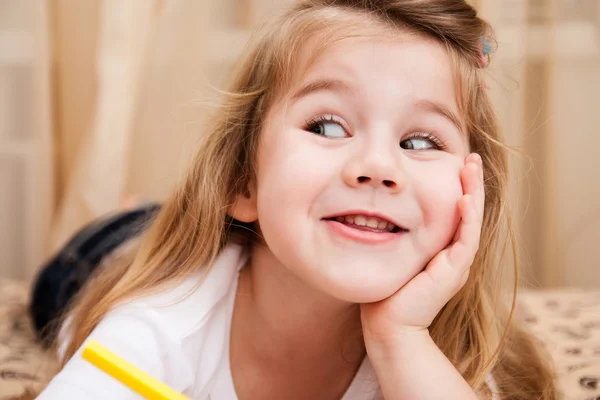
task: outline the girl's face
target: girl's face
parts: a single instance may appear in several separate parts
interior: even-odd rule
[[[270,110],[263,130],[258,154],[257,185],[254,195],[259,224],[268,248],[281,264],[309,284],[339,299],[354,302],[379,301],[393,294],[424,268],[429,261],[452,240],[459,221],[457,203],[462,193],[459,175],[469,151],[467,136],[461,130],[450,58],[439,44],[415,35],[407,36],[401,40],[372,37],[345,39],[328,48],[302,77],[296,90],[282,97]]]

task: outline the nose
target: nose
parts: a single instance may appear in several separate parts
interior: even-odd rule
[[[375,189],[385,188],[391,193],[395,193],[400,192],[405,185],[405,176],[402,169],[400,157],[392,155],[394,149],[370,146],[370,148],[363,147],[357,150],[356,155],[349,160],[344,167],[343,174],[343,179],[346,184],[351,187],[358,188],[369,186]],[[397,149],[399,154],[401,149]]]

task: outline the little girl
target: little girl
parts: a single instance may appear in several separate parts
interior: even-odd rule
[[[266,26],[247,53],[220,114],[211,126],[186,178],[159,212],[131,265],[106,269],[85,287],[59,337],[63,368],[38,398],[43,399],[135,399],[135,393],[80,358],[81,347],[91,338],[190,398],[223,400],[242,399],[556,399],[551,374],[533,340],[511,319],[515,298],[506,299],[500,264],[505,232],[512,232],[506,209],[506,156],[482,75],[489,56],[490,28],[464,0],[304,0]]]

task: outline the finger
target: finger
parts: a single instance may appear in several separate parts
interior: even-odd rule
[[[477,154],[473,153],[465,158],[465,165],[460,173],[460,178],[463,191],[463,195],[468,194],[475,196],[478,190],[477,186],[477,182],[478,168],[475,162],[475,156],[479,157]],[[453,238],[451,245],[455,243],[459,240],[460,234],[460,227],[463,221],[460,221]],[[459,213],[460,211],[460,203],[459,205]]]
[[[461,222],[458,229],[458,239],[448,250],[448,259],[453,268],[463,270],[471,266],[473,260],[478,249],[481,231],[481,220],[479,216],[474,197],[470,194],[466,194],[459,202],[459,206],[461,213]]]
[[[478,181],[478,186],[476,202],[477,208],[479,212],[480,220],[483,221],[485,202],[485,192],[484,171],[483,162],[480,156],[477,154],[478,167],[479,167],[478,174],[479,172]]]
[[[428,293],[427,298],[427,302],[430,307],[438,311],[453,297],[463,288],[468,279],[470,268],[468,267],[464,270],[458,270],[452,267],[443,253],[440,253],[436,259],[428,265],[425,271],[421,272],[402,289],[407,292],[414,292],[415,297],[423,297],[423,293]]]
[[[425,270],[435,281],[440,282],[446,281],[452,286],[459,281],[462,275],[471,265],[479,244],[480,230],[481,225],[477,217],[472,195],[464,195],[458,203],[461,216],[461,220],[457,232],[457,240],[446,249],[438,254],[428,265]],[[444,268],[445,264],[450,268]]]
[[[463,194],[472,194],[475,198],[476,206],[478,213],[482,219],[483,217],[485,194],[483,178],[483,168],[481,158],[478,154],[472,153],[466,158],[465,162],[466,162],[465,166],[461,172],[461,181],[463,188]]]
[[[454,297],[465,285],[467,283],[471,268],[467,268],[463,273],[459,280],[450,297]]]
[[[480,187],[479,183],[480,173],[480,165],[476,162],[472,161],[474,157],[469,156],[466,160],[465,165],[461,172],[461,182],[463,190],[463,194],[475,194]]]
[[[468,267],[463,273],[459,282],[459,285],[457,291],[461,289],[466,283],[470,274],[470,269],[472,268]]]

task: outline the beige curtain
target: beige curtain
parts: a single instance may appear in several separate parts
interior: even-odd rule
[[[80,84],[91,86],[89,81],[96,81],[93,106],[90,117],[79,115],[84,121],[73,135],[75,141],[64,140],[62,148],[74,147],[76,151],[64,153],[67,168],[64,192],[60,201],[54,226],[52,246],[53,250],[64,243],[82,223],[114,210],[122,199],[129,162],[129,150],[132,139],[133,118],[140,89],[141,71],[145,62],[147,50],[157,26],[157,21],[161,11],[159,1],[125,2],[114,0],[100,0],[96,5],[98,28],[97,39],[89,42],[96,45],[90,74],[83,75]],[[57,5],[57,15],[74,12],[69,9],[72,2]],[[91,92],[85,89],[74,97],[67,99],[75,103],[81,100],[80,94]],[[70,86],[70,75],[65,75],[65,84]],[[69,54],[75,63],[79,54]],[[91,2],[87,7],[78,6],[89,13]],[[75,121],[64,119],[67,126]],[[64,29],[61,24],[56,20],[58,29]],[[67,31],[68,36],[77,32]],[[90,33],[86,28],[80,31]],[[77,28],[84,28],[78,23]],[[93,17],[94,13],[87,14]]]
[[[48,2],[44,0],[5,0],[0,3],[0,278],[27,279],[33,275],[46,255],[46,245],[53,205],[53,138],[51,129],[50,86],[49,67]]]
[[[519,243],[524,266],[523,275],[529,285],[536,287],[568,286],[594,288],[600,287],[600,275],[596,271],[600,254],[600,247],[596,243],[600,235],[600,158],[596,155],[600,140],[597,130],[600,122],[598,110],[598,91],[600,87],[600,2],[593,0],[541,0],[515,1],[479,0],[478,6],[482,13],[492,21],[498,35],[500,48],[491,74],[495,80],[492,91],[508,142],[526,155],[512,157],[513,173],[513,202],[521,235]]]
[[[78,229],[88,221],[121,207],[128,198],[134,197],[140,200],[164,200],[180,176],[192,154],[203,131],[203,122],[217,100],[216,87],[221,88],[251,32],[265,15],[286,5],[286,1],[266,0],[261,1],[235,0],[214,1],[164,0],[125,2],[117,0],[91,0],[75,4],[66,0],[54,2],[52,16],[55,46],[55,91],[56,135],[58,148],[57,205],[50,248],[55,251]]]
[[[539,200],[538,196],[539,188],[537,178],[540,165],[535,164],[535,157],[530,159],[531,153],[538,144],[544,128],[541,115],[529,115],[530,110],[542,111],[543,100],[531,91],[531,86],[542,87],[547,86],[547,80],[544,74],[532,75],[528,74],[537,57],[532,52],[538,38],[530,36],[532,25],[530,4],[526,1],[513,2],[509,1],[477,0],[475,4],[480,14],[492,24],[497,42],[497,49],[493,56],[492,62],[486,73],[486,80],[490,87],[489,92],[494,102],[506,143],[518,151],[509,157],[510,167],[510,204],[513,218],[519,235],[518,244],[518,252],[521,268],[520,279],[523,284],[537,286],[542,274],[541,261],[536,250],[543,242],[536,234],[538,227]]]
[[[58,155],[57,211],[52,240],[55,249],[86,221],[117,208],[129,194],[152,200],[163,200],[175,184],[195,148],[208,112],[217,97],[211,86],[221,86],[250,33],[264,16],[292,2],[273,0],[150,0],[146,1],[90,0],[79,2],[60,0],[52,3],[55,47],[55,113]],[[600,178],[600,158],[594,155],[600,144],[595,128],[600,125],[596,93],[600,92],[600,3],[595,0],[473,0],[482,15],[491,21],[497,33],[499,47],[488,73],[488,81],[508,143],[524,154],[511,156],[511,201],[519,231],[524,280],[530,286],[600,286],[600,275],[594,271],[600,251],[594,240],[600,236]]]
[[[600,275],[598,271],[600,228],[600,158],[598,154],[600,139],[598,132],[600,125],[599,99],[600,87],[600,1],[554,1],[551,19],[553,36],[552,49],[548,62],[548,73],[549,79],[547,117],[550,121],[546,143],[548,174],[543,197],[547,200],[544,209],[548,217],[545,227],[547,231],[546,254],[545,265],[549,266],[545,276],[548,284],[557,285],[564,284],[585,287],[600,288]]]

